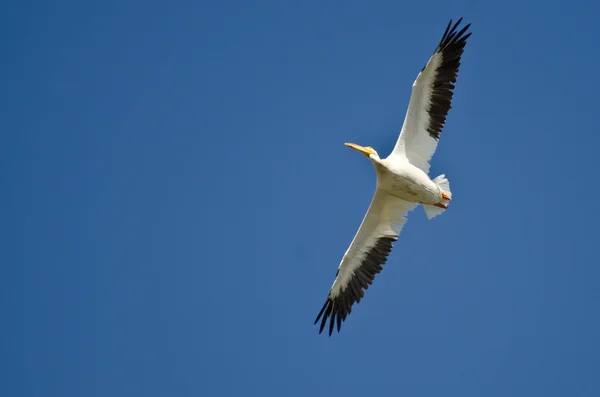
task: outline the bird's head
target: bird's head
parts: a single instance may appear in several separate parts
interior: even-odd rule
[[[349,147],[362,153],[366,156],[371,159],[371,158],[380,159],[376,150],[369,146],[365,147],[352,143],[345,143],[345,146]]]

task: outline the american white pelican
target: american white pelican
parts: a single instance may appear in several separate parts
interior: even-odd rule
[[[410,101],[401,132],[392,153],[383,160],[372,147],[364,147],[351,143],[345,145],[362,153],[369,158],[376,170],[377,184],[373,199],[357,233],[343,257],[337,271],[335,280],[324,304],[316,319],[315,324],[321,319],[319,334],[323,331],[328,319],[330,337],[337,322],[338,333],[342,323],[351,311],[353,303],[359,303],[365,291],[381,270],[406,221],[406,215],[421,203],[429,220],[447,209],[452,196],[448,180],[442,174],[432,180],[429,176],[429,162],[435,151],[449,110],[462,54],[470,33],[466,34],[469,24],[457,32],[457,27],[462,22],[462,17],[453,25],[450,21],[434,53],[413,83]]]

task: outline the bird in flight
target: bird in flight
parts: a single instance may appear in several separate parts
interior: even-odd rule
[[[336,325],[339,333],[342,323],[350,313],[354,303],[359,303],[364,296],[364,292],[372,283],[376,274],[380,273],[406,221],[406,215],[421,203],[423,207],[428,220],[446,211],[452,196],[449,183],[444,174],[432,179],[428,176],[431,159],[436,149],[451,103],[461,59],[466,43],[472,33],[466,33],[470,24],[457,31],[461,18],[454,24],[450,21],[436,49],[413,83],[410,100],[402,129],[392,153],[382,160],[375,149],[351,143],[345,145],[365,155],[372,163],[376,171],[377,186],[368,210],[354,238],[342,259],[327,298],[314,323],[321,321],[319,333],[323,331],[329,319],[329,336]]]

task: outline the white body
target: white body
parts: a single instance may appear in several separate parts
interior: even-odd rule
[[[410,202],[434,205],[443,201],[441,191],[437,184],[433,182],[425,172],[419,168],[413,165],[406,159],[398,159],[396,158],[391,161],[387,159],[382,160],[372,155],[369,157],[375,167],[377,178],[377,188],[393,196]]]

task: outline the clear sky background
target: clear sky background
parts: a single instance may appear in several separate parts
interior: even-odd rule
[[[600,396],[599,175],[598,80],[600,31],[597,1],[446,2],[350,1],[171,1],[44,2],[7,0],[0,5],[1,74],[0,250],[0,396],[86,397],[127,396],[499,396]],[[432,176],[447,173],[455,196],[449,211],[429,222],[420,207],[412,213],[386,266],[338,334],[321,336],[313,322],[324,301],[338,265],[369,204],[375,187],[375,172],[365,157],[343,146],[345,141],[374,146],[384,157],[392,150],[403,121],[412,83],[437,44],[449,19],[462,16],[472,24],[452,108],[432,165]]]

